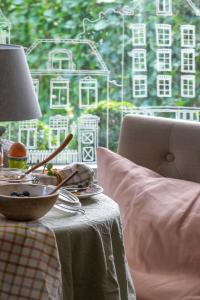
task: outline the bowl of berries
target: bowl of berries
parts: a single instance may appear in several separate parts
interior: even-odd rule
[[[34,184],[28,184],[15,183],[11,184],[0,185],[0,213],[4,215],[7,219],[18,221],[32,221],[38,219],[42,217],[52,208],[59,196],[59,192],[57,190],[55,193],[51,194],[55,187],[51,186],[42,185]]]

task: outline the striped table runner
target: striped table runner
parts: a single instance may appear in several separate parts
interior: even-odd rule
[[[58,300],[62,299],[62,290],[61,269],[55,236],[53,232],[47,227],[38,222],[29,223],[8,221],[0,217],[0,299],[3,300],[53,300]]]

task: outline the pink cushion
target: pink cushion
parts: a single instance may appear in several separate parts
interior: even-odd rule
[[[139,166],[115,153],[103,148],[99,148],[97,152],[98,175],[98,182],[104,188],[104,192],[119,204],[122,216],[124,240],[127,257],[132,274],[138,300],[179,300],[190,299],[189,297],[195,296],[200,300],[200,184],[182,180],[166,178],[146,168]]]

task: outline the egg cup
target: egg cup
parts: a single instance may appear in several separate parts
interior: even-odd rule
[[[8,167],[10,168],[25,169],[27,168],[27,157],[16,157],[8,156]]]

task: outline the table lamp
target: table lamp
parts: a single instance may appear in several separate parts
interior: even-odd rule
[[[37,99],[32,81],[31,75],[29,69],[23,47],[19,46],[13,45],[0,44],[0,121],[19,121],[39,118],[41,115],[39,104]]]

